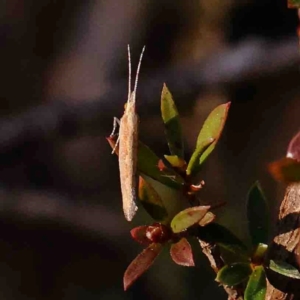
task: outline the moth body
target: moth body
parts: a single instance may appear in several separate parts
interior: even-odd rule
[[[129,74],[128,97],[124,114],[120,120],[119,139],[119,164],[123,209],[126,220],[131,221],[133,218],[138,208],[136,204],[137,178],[137,159],[138,137],[138,116],[136,112],[136,93],[139,71],[143,54],[145,47],[143,49],[141,53],[136,75],[134,90],[131,92],[131,71],[130,50],[128,45]]]
[[[136,168],[137,153],[138,135],[138,116],[135,111],[135,102],[128,102],[123,116],[120,121],[119,138],[119,162],[120,178],[122,197],[123,205],[123,209],[126,220],[131,221],[133,218],[138,208],[136,204],[136,191],[137,187]]]

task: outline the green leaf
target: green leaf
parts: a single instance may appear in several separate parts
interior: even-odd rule
[[[296,279],[300,279],[300,274],[297,268],[285,262],[281,261],[270,260],[270,266],[269,264],[270,269],[277,273],[278,273],[287,277]]]
[[[199,225],[204,227],[205,226],[209,224],[215,220],[216,216],[216,215],[211,212],[207,212],[203,218],[199,221]]]
[[[299,182],[300,180],[300,162],[295,159],[288,157],[286,157],[281,159],[270,164],[269,163],[268,169],[272,176],[278,181],[286,183]]]
[[[161,161],[151,149],[145,145],[143,143],[139,142],[138,154],[137,167],[140,172],[158,181],[163,184],[168,186],[172,188],[179,189],[185,184],[184,179],[177,173],[172,169],[164,165],[163,168],[160,168],[160,163]]]
[[[182,266],[186,266],[190,267],[195,266],[192,250],[190,243],[188,242],[186,238],[181,238],[177,243],[173,243],[171,246],[170,250],[170,254],[173,261],[177,264]]]
[[[186,170],[186,174],[189,176],[198,172],[201,166],[201,164],[200,159],[204,152],[213,144],[215,140],[211,138],[210,138],[207,140],[203,141],[203,143],[199,145],[193,153],[191,157]]]
[[[247,285],[244,296],[244,300],[263,300],[265,299],[266,289],[266,277],[265,272],[263,266],[256,266],[253,271],[253,272],[250,277],[248,282]]]
[[[139,176],[139,183],[138,196],[140,200],[142,205],[152,218],[158,221],[163,221],[168,215],[167,211],[160,196],[159,195],[149,182],[148,182],[141,176]]]
[[[250,260],[248,250],[246,246],[232,233],[228,229],[221,225],[216,223],[211,223],[203,227],[199,227],[197,237],[202,240],[210,243],[218,245],[222,259],[228,264],[235,262],[249,262]]]
[[[228,103],[220,105],[213,110],[208,117],[204,123],[204,124],[199,134],[197,141],[197,147],[201,145],[205,141],[209,139],[213,139],[215,140],[213,144],[203,153],[200,159],[200,163],[201,165],[213,150],[215,147],[217,142],[221,135],[227,118],[228,112],[231,102],[228,102]]]
[[[197,237],[204,241],[209,242],[207,243],[235,245],[239,247],[245,251],[247,251],[247,248],[233,233],[223,226],[219,224],[215,223],[211,223],[203,227],[199,227],[198,229],[198,233]]]
[[[252,256],[252,262],[255,264],[262,264],[264,257],[268,248],[268,246],[267,244],[259,243],[255,249]]]
[[[144,144],[139,141],[138,147],[137,168],[140,173],[144,174],[165,185],[174,189],[179,189],[183,186],[185,182],[183,178],[176,172],[172,169],[165,166],[162,162],[151,149]],[[107,138],[107,140],[113,150],[116,143],[116,136],[111,136]],[[115,148],[115,153],[118,154],[118,146],[116,150]]]
[[[123,282],[124,284],[124,289],[125,291],[146,271],[147,271],[157,257],[161,251],[163,247],[162,244],[157,243],[153,243],[150,245],[139,254],[131,263],[128,267],[124,274]]]
[[[217,274],[216,281],[217,281],[225,285],[232,286],[234,286],[244,281],[249,277],[252,272],[252,269],[249,263],[232,263],[234,264],[226,265],[222,268],[221,268]]]
[[[163,122],[164,122],[167,139],[170,152],[172,155],[176,155],[182,159],[184,155],[184,148],[182,134],[181,123],[180,125],[179,115],[171,94],[166,85],[164,84],[161,96],[161,111]]]
[[[229,108],[231,103],[229,101],[228,103],[220,105],[213,110],[205,121],[197,139],[196,148],[188,165],[187,174],[190,175],[196,173],[207,158],[214,149],[220,137],[224,127],[227,117]],[[213,142],[206,148],[205,146],[210,142],[209,141]]]
[[[246,262],[250,263],[250,258],[247,251],[242,247],[238,245],[234,244],[218,243],[217,244],[219,247],[220,253],[223,260],[226,264],[230,264],[240,262]]]
[[[178,233],[183,231],[199,222],[205,215],[209,210],[211,206],[196,206],[198,207],[194,207],[188,208],[180,212],[172,219],[171,224],[172,231],[175,233]]]
[[[267,205],[265,197],[260,186],[257,181],[251,188],[248,194],[247,205],[247,210],[248,228],[253,245],[258,245],[256,244],[262,243],[267,244],[268,240],[269,224],[269,214]]]
[[[184,169],[184,171],[186,167],[186,163],[185,160],[181,158],[176,155],[164,155],[164,156],[167,161],[172,167],[180,169]]]

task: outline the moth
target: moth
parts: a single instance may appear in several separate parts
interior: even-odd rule
[[[128,96],[124,113],[121,119],[114,118],[114,127],[111,135],[114,134],[117,124],[119,124],[119,135],[113,154],[117,145],[119,146],[118,155],[119,162],[120,180],[124,215],[127,221],[131,221],[136,213],[138,209],[136,202],[137,178],[136,179],[137,161],[138,135],[138,128],[139,118],[136,112],[136,94],[140,69],[145,46],[143,48],[140,56],[136,73],[134,88],[135,89],[131,90],[131,59],[130,48],[128,44],[128,69],[129,73],[128,84]]]

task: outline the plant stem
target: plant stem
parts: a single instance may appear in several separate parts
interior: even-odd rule
[[[217,273],[224,265],[224,264],[220,256],[220,254],[216,246],[206,242],[199,239],[198,240],[203,253],[208,259],[210,263],[213,270]],[[228,300],[243,300],[243,291],[238,287],[231,287],[223,285],[223,287],[225,291],[228,295]]]

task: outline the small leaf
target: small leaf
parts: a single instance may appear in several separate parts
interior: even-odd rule
[[[139,141],[138,147],[137,168],[139,172],[144,174],[156,180],[165,185],[174,189],[179,189],[183,186],[185,182],[183,178],[176,172],[172,169],[164,165],[161,168],[162,164],[161,161],[151,149]],[[114,149],[116,142],[116,136],[111,136],[107,138],[107,139],[112,149]],[[114,153],[118,154],[118,146]]]
[[[246,262],[250,263],[250,258],[247,251],[242,247],[238,245],[221,243],[217,243],[217,244],[219,247],[220,253],[222,258],[226,265],[227,264],[231,264],[241,262]]]
[[[211,145],[205,152],[201,157],[200,161],[201,165],[213,150],[215,148],[216,144],[219,139],[221,135],[227,118],[228,112],[231,102],[228,102],[228,103],[220,105],[213,110],[205,121],[197,139],[197,147],[199,146],[205,141],[209,139],[215,139],[214,144]]]
[[[168,241],[173,237],[173,233],[170,228],[170,227],[160,223],[155,223],[147,227],[146,233],[146,237],[154,243],[159,243],[163,244]]]
[[[280,181],[286,183],[299,182],[300,180],[300,162],[292,158],[286,157],[272,163],[268,166],[269,171],[274,178],[278,181]]]
[[[178,242],[171,245],[170,252],[171,257],[176,264],[190,267],[195,266],[192,250],[190,243],[188,242],[186,238],[181,238]]]
[[[172,155],[176,155],[182,159],[184,155],[184,148],[182,134],[181,123],[180,125],[179,115],[171,94],[166,85],[164,84],[161,96],[161,112],[163,121],[165,126],[165,130],[167,138],[169,148]]]
[[[165,159],[169,162],[172,167],[180,169],[184,169],[186,167],[186,163],[184,159],[181,158],[176,155],[164,155]]]
[[[214,221],[216,217],[216,215],[209,211],[208,211],[203,218],[199,221],[199,225],[203,227]]]
[[[270,269],[277,273],[278,273],[287,277],[296,279],[300,279],[300,274],[297,268],[285,262],[281,261],[270,260],[270,266],[269,264]]]
[[[248,228],[253,245],[258,245],[256,244],[262,243],[267,244],[268,240],[269,222],[269,214],[265,197],[260,186],[257,181],[251,188],[248,194],[247,205],[247,210]]]
[[[139,226],[134,228],[130,231],[130,232],[133,239],[139,243],[145,245],[150,245],[151,243],[151,241],[147,238],[146,234],[148,227],[149,226]]]
[[[180,212],[172,219],[171,223],[171,227],[174,233],[178,233],[183,231],[199,222],[205,215],[208,211],[210,208],[210,206],[196,206],[198,207],[194,207],[188,208]]]
[[[220,252],[222,258],[225,263],[229,264],[235,262],[249,262],[250,260],[247,247],[232,233],[228,229],[221,225],[216,223],[211,223],[203,227],[198,227],[198,233],[197,237],[202,240],[208,243],[212,243],[218,245]]]
[[[294,159],[298,161],[299,163],[300,159],[300,132],[298,132],[292,139],[289,144],[286,157]],[[298,0],[298,1],[300,5],[300,0]]]
[[[288,8],[300,8],[300,0],[288,0]]]
[[[204,141],[199,145],[197,147],[193,153],[191,157],[186,170],[186,174],[190,176],[190,175],[195,174],[198,172],[201,166],[201,157],[205,151],[216,141],[212,138],[210,138]]]
[[[125,291],[146,271],[147,271],[161,251],[163,247],[161,244],[155,243],[153,243],[150,245],[139,254],[130,264],[125,272],[123,280],[124,285],[124,289]]]
[[[152,150],[148,147],[140,142],[139,142],[137,166],[139,171],[144,174],[158,181],[163,184],[168,186],[172,188],[179,189],[185,184],[184,179],[177,173],[172,169],[166,166],[162,169],[159,168],[160,164],[160,160]]]
[[[222,268],[221,268],[217,274],[216,281],[217,281],[225,285],[232,286],[234,286],[244,281],[249,277],[252,272],[252,269],[249,263],[232,263],[234,264],[226,265]]]
[[[229,108],[231,103],[230,102],[220,105],[213,110],[205,121],[197,139],[196,148],[192,156],[193,162],[190,161],[188,165],[187,174],[189,175],[198,171],[200,166],[201,166],[210,154],[214,149],[220,137],[224,127],[227,117]],[[201,153],[200,149],[211,140],[213,141],[206,150]],[[191,164],[195,165],[194,161],[198,161],[198,165],[191,167]]]
[[[252,257],[252,262],[255,264],[262,264],[263,262],[264,257],[268,248],[268,245],[261,243],[259,243],[255,249],[253,254]]]
[[[140,176],[139,177],[139,185],[138,196],[140,200],[142,205],[152,218],[158,221],[160,221],[164,220],[167,216],[168,215],[165,207],[161,199],[161,198],[154,188],[153,188],[151,184],[150,184]]]
[[[250,277],[245,291],[244,298],[246,300],[263,300],[265,299],[266,289],[266,277],[265,272],[263,266],[256,266],[253,271],[253,272]]]
[[[209,243],[223,244],[234,245],[238,246],[245,251],[247,251],[247,248],[233,233],[223,226],[219,224],[215,223],[211,223],[207,225],[208,226],[198,228],[198,238]]]

